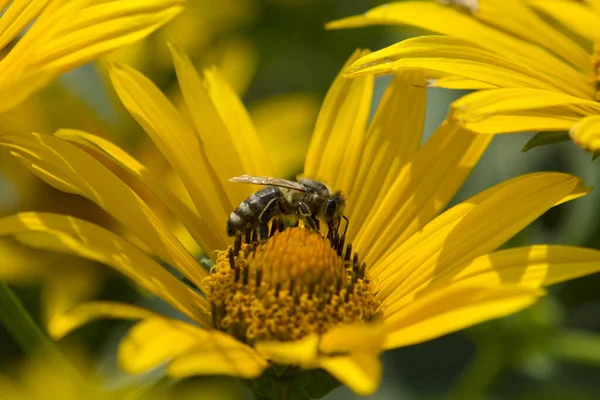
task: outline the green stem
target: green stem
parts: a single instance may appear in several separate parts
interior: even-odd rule
[[[62,358],[59,352],[54,345],[41,330],[18,298],[8,286],[5,282],[0,281],[0,323],[9,333],[15,341],[25,353],[31,356],[39,355],[40,350],[48,355],[57,356]]]
[[[448,400],[481,399],[500,374],[505,366],[505,355],[499,343],[492,342],[479,348],[475,357],[454,386],[447,397]]]
[[[557,334],[550,344],[549,349],[550,353],[566,360],[576,362],[583,363],[595,366],[600,366],[600,335],[584,331],[572,330],[562,330]]]

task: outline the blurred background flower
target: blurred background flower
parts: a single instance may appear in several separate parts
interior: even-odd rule
[[[326,32],[322,27],[329,21],[361,13],[384,2],[365,0],[351,2],[340,0],[249,0],[212,2],[188,0],[185,10],[172,22],[149,37],[104,56],[102,61],[85,65],[61,76],[0,117],[0,131],[33,131],[49,134],[62,127],[89,131],[117,143],[169,182],[170,171],[154,147],[145,140],[141,130],[118,102],[108,83],[104,61],[117,61],[134,66],[150,77],[177,104],[181,104],[165,40],[170,40],[187,51],[198,70],[216,63],[247,105],[268,152],[281,157],[273,165],[281,176],[293,177],[301,167],[318,105],[342,62],[357,47],[379,49],[409,37],[430,32],[408,27],[391,26]],[[553,288],[550,298],[529,311],[427,343],[386,353],[383,386],[372,398],[395,398],[418,399],[437,398],[452,391],[456,400],[477,392],[489,399],[595,399],[600,390],[596,379],[600,362],[600,340],[595,335],[600,329],[599,277],[590,277]],[[0,243],[0,268],[5,276],[21,283],[16,292],[39,322],[89,296],[132,302],[162,310],[166,307],[144,292],[90,263],[79,267],[75,259],[30,250],[16,241]],[[557,170],[581,176],[589,186],[598,186],[600,177],[597,165],[590,162],[589,157],[571,143],[533,149],[525,155],[519,152],[533,134],[496,137],[451,205],[495,184],[524,173],[542,170]],[[69,213],[113,229],[114,222],[89,202],[77,196],[60,193],[41,182],[3,152],[0,176],[0,209],[3,213],[32,210]],[[510,247],[541,242],[599,246],[598,204],[600,193],[596,190],[581,200],[553,208],[511,241]],[[63,342],[80,344],[90,350],[92,360],[100,360],[99,375],[114,385],[127,385],[132,379],[117,372],[113,356],[127,324],[101,320],[70,335]],[[445,116],[450,102],[462,93],[436,88],[429,89],[424,141]],[[181,382],[210,399],[216,389],[226,398],[243,398],[238,385],[220,376]],[[9,372],[24,353],[0,325],[0,369]],[[390,79],[376,78],[373,110]],[[344,388],[331,393],[331,398],[352,398]],[[47,282],[42,289],[33,283],[42,278]]]

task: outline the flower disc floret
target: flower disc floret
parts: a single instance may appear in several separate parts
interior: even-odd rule
[[[322,334],[338,324],[372,320],[376,315],[379,305],[364,263],[360,264],[358,254],[352,252],[352,246],[339,238],[327,239],[318,232],[304,228],[295,227],[283,230],[275,230],[268,239],[242,243],[240,238],[227,250],[219,253],[216,264],[204,282],[212,308],[214,326],[249,344],[265,340],[293,341],[313,333]]]

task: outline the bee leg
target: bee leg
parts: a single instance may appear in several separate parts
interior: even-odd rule
[[[342,215],[342,217],[345,221],[346,223],[343,236],[345,236],[348,228],[349,223],[349,219],[344,215]],[[338,223],[338,227],[339,225],[341,223]]]
[[[318,230],[317,226],[318,222],[313,217],[308,206],[304,203],[303,202],[299,202],[297,211],[299,216],[311,230]]]
[[[269,229],[268,224],[264,224],[264,223],[259,225],[259,238],[262,240],[266,240],[269,236]]]
[[[259,226],[258,224],[259,229],[260,237],[263,238],[263,232],[265,228],[265,239],[268,235],[268,225],[271,220],[273,216],[278,214],[277,209],[279,208],[278,205],[277,198],[273,198],[265,205],[259,217]]]
[[[320,222],[316,217],[314,214],[312,217],[311,215],[311,219],[314,221],[316,228],[316,230],[320,231]]]

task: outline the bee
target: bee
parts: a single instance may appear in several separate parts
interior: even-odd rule
[[[325,184],[318,181],[300,177],[296,182],[272,177],[243,175],[229,179],[230,182],[263,185],[267,185],[253,194],[241,203],[231,214],[227,222],[226,230],[229,237],[238,234],[265,228],[271,219],[280,216],[292,216],[302,220],[310,229],[319,230],[319,216],[324,220],[330,230],[337,230],[342,218],[347,219],[343,214],[346,203],[346,197],[339,191],[332,192]]]

